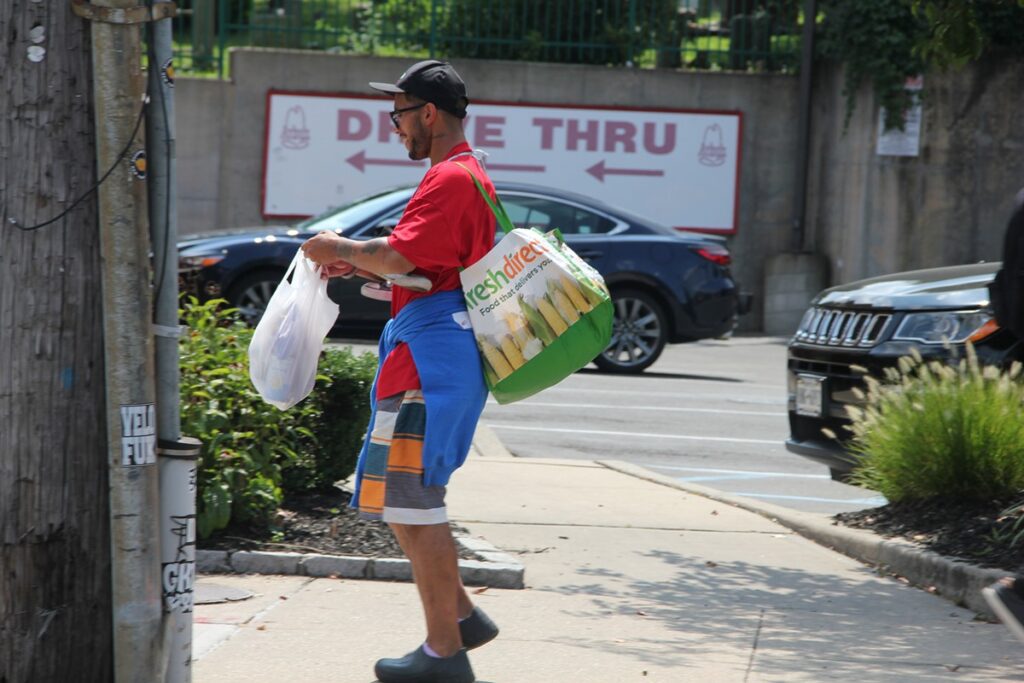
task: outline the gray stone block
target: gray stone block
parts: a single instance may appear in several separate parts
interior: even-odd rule
[[[483,585],[495,588],[520,589],[524,588],[524,567],[520,564],[507,564],[469,560],[461,560],[459,563],[460,573],[463,583],[470,585]]]
[[[249,551],[238,551],[231,556],[231,566],[235,572],[246,573],[294,575],[299,573],[299,563],[303,555],[298,553],[284,553]]]
[[[490,543],[482,539],[468,536],[457,536],[455,540],[462,547],[472,552],[486,552],[495,550],[494,546]]]
[[[403,581],[412,581],[412,576],[411,562],[404,559],[382,558],[371,559],[367,578]]]
[[[522,566],[518,559],[513,556],[498,549],[492,544],[484,539],[466,536],[457,536],[456,541],[460,546],[474,553],[481,562],[488,563],[495,563],[503,565],[516,566]]]
[[[214,573],[230,573],[234,571],[230,563],[229,553],[227,551],[211,550],[197,550],[195,554],[196,568],[197,572]]]
[[[331,577],[361,579],[368,577],[371,559],[362,557],[331,556],[314,554],[303,556],[299,563],[299,569],[302,574],[315,577]]]

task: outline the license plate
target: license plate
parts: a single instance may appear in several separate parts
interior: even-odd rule
[[[798,375],[796,385],[796,413],[803,416],[820,417],[823,412],[823,388],[825,377],[813,375]]]

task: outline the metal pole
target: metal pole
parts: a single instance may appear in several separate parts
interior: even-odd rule
[[[157,410],[160,440],[176,441],[180,435],[178,343],[177,216],[175,158],[174,103],[173,95],[174,73],[172,61],[172,20],[168,18],[150,24],[150,43],[149,86],[150,104],[146,119],[146,131],[149,167],[148,190],[151,230],[154,255],[155,281],[156,364],[158,397]]]
[[[160,493],[161,497],[161,560],[164,607],[167,612],[170,640],[167,653],[169,657],[164,683],[188,683],[191,679],[193,608],[194,603],[197,467],[202,444],[197,439],[181,436],[177,442],[159,440]]]
[[[227,25],[228,14],[227,9],[226,0],[217,0],[217,14],[218,18],[217,23],[217,40],[218,44],[217,57],[217,70],[218,78],[224,78],[224,63],[226,52],[226,43],[228,30]]]
[[[635,43],[637,35],[636,16],[636,4],[635,0],[630,0],[628,8],[629,33],[628,60],[627,66],[631,68],[635,67]]]
[[[431,5],[430,30],[429,45],[429,56],[431,59],[435,59],[437,54],[437,16],[439,0],[432,0]]]
[[[797,134],[797,158],[795,179],[791,246],[793,253],[802,253],[808,249],[805,226],[806,212],[806,190],[809,162],[809,143],[810,137],[814,50],[814,34],[816,15],[816,0],[804,0],[804,21],[801,42],[802,54],[801,58]]]
[[[142,68],[139,26],[102,20],[93,20],[91,28],[98,172],[113,171],[98,189],[103,305],[111,533],[114,673],[115,683],[153,683],[162,677],[162,621],[159,555],[158,494],[154,366],[151,321],[151,275],[146,207],[145,159],[140,136],[132,138],[142,111],[145,82]],[[93,7],[124,9],[134,7],[138,0],[94,0]]]
[[[171,17],[148,23],[150,108],[146,119],[149,168],[149,203],[155,274],[155,335],[158,449],[160,477],[161,570],[163,605],[168,622],[164,624],[169,643],[165,683],[190,683],[191,677],[193,614],[192,605],[195,571],[195,458],[199,453],[198,441],[181,439],[179,400],[180,391],[178,338],[177,217],[174,110],[173,26]],[[191,459],[180,457],[182,441],[195,444]]]

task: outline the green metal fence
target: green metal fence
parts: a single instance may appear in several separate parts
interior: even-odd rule
[[[239,46],[277,47],[387,56],[500,59],[649,67],[773,71],[795,71],[799,54],[800,13],[798,0],[181,0],[176,26],[176,64],[183,73],[224,76],[227,49]]]

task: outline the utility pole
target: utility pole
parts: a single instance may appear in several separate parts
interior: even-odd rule
[[[110,492],[111,563],[115,683],[154,683],[163,680],[166,648],[161,602],[155,372],[152,327],[152,277],[148,228],[145,153],[141,133],[147,82],[142,67],[140,25],[153,20],[153,10],[135,0],[71,0],[76,12],[91,22],[93,79],[98,170],[114,169],[98,189],[102,278],[106,392],[107,458]]]
[[[112,679],[111,587],[103,344],[100,289],[100,252],[96,195],[90,191],[97,181],[88,24],[74,15],[67,1],[4,0],[0,5],[0,161],[0,682],[86,681],[104,683]]]

